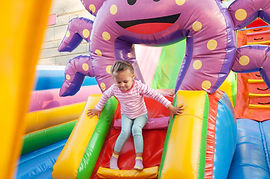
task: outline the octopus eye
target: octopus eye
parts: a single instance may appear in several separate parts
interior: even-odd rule
[[[161,1],[159,0],[153,0],[156,2]]]
[[[129,5],[134,5],[136,2],[136,0],[127,0],[127,1]]]

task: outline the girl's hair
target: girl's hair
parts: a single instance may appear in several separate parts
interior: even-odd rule
[[[134,73],[134,69],[132,65],[132,64],[127,61],[116,61],[112,67],[111,70],[111,74],[116,73],[121,71],[125,71],[125,70],[129,69],[131,73]]]

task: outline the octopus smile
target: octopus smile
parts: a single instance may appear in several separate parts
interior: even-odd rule
[[[128,21],[117,21],[116,23],[122,27],[123,28],[131,32],[137,33],[140,34],[151,34],[159,32],[164,30],[171,26],[173,23],[177,21],[177,20],[180,16],[180,14],[176,14],[174,15],[161,17],[148,19],[144,19]]]

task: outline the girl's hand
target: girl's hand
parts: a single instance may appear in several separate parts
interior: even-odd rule
[[[93,117],[93,116],[97,115],[98,119],[100,116],[101,111],[99,111],[95,109],[88,109],[87,116],[88,114],[89,118]]]
[[[171,104],[168,108],[174,116],[175,114],[179,115],[183,113],[183,105],[179,106],[180,107],[175,107]]]

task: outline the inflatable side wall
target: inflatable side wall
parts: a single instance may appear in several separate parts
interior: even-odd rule
[[[236,125],[234,119],[233,109],[229,100],[225,93],[218,91],[210,95],[203,91],[178,91],[176,105],[184,104],[185,109],[183,114],[175,117],[171,122],[167,133],[167,137],[163,154],[159,178],[165,178],[169,179],[174,178],[226,178],[229,170],[236,145]]]

